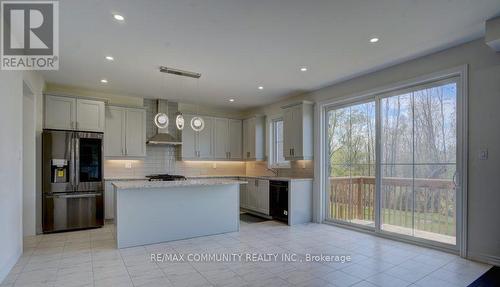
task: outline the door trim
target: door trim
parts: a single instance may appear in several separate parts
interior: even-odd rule
[[[445,248],[451,251],[456,249],[461,257],[468,257],[467,229],[468,169],[468,64],[458,66],[432,73],[358,93],[352,94],[334,99],[319,101],[315,107],[315,137],[317,141],[315,145],[315,168],[319,172],[315,173],[314,187],[315,193],[313,205],[315,210],[313,218],[315,222],[332,224],[332,222],[326,220],[327,201],[326,182],[326,168],[327,158],[325,136],[326,138],[326,113],[332,108],[372,99],[376,100],[377,96],[408,88],[455,77],[457,78],[457,119],[457,168],[460,174],[459,182],[462,193],[456,199],[456,219],[457,223],[456,240],[456,247],[452,250]],[[410,241],[416,244],[442,249],[442,243],[425,240],[416,240],[412,237]],[[383,236],[385,232],[378,231],[380,224],[376,223],[375,234]],[[400,236],[394,236],[390,233],[390,238],[407,241],[407,239]],[[380,211],[380,200],[376,200],[376,208]],[[333,223],[333,224],[358,229],[348,225]],[[377,179],[381,177],[377,168]],[[379,136],[375,145],[379,145]],[[380,125],[377,117],[376,125]],[[376,128],[378,133],[380,127]]]

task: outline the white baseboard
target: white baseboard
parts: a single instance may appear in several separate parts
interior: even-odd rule
[[[22,250],[18,250],[12,257],[8,259],[6,264],[5,265],[1,267],[0,272],[0,286],[9,273],[15,265],[21,256],[22,254]]]
[[[500,266],[500,257],[488,255],[478,253],[470,252],[469,250],[468,255],[468,259],[470,259],[472,260],[497,266]]]

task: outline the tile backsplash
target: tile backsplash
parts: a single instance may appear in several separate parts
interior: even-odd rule
[[[275,176],[273,172],[267,169],[267,164],[265,161],[243,162],[197,161],[181,161],[177,160],[176,151],[176,147],[154,146],[147,146],[147,158],[138,160],[105,160],[105,178],[128,178],[143,177],[146,175],[166,173],[173,174],[179,174],[189,176],[207,175],[214,176],[218,175],[251,176],[260,176],[264,175]],[[291,167],[279,169],[277,176],[290,177],[310,178],[314,176],[313,167],[313,161],[297,161],[291,163]]]

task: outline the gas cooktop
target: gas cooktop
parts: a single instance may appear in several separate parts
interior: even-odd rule
[[[145,177],[148,178],[149,181],[173,181],[186,180],[186,177],[181,175],[160,174],[159,174],[155,175],[150,175]]]

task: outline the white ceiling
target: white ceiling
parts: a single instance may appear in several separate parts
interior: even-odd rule
[[[484,20],[500,14],[500,0],[254,0],[178,0],[174,1],[96,0],[60,0],[60,71],[45,71],[42,76],[49,82],[149,98],[163,98],[205,105],[228,106],[244,108],[268,104],[284,97],[311,90],[408,59],[480,37],[484,34]],[[157,71],[160,64],[202,73],[200,80],[164,74]],[[125,18],[124,24],[113,19],[112,13],[122,14]],[[369,43],[369,39],[376,36],[381,40],[375,44]],[[110,63],[103,58],[111,54],[116,60]],[[106,86],[100,83],[101,77],[110,80]],[[300,66],[308,66],[308,72],[299,72]],[[235,103],[229,103],[228,98],[235,98]],[[262,85],[265,90],[256,89]]]

